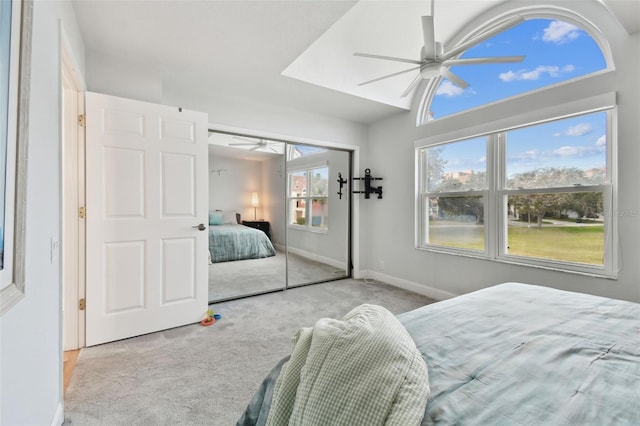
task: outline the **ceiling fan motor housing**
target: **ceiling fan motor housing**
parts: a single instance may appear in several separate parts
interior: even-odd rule
[[[420,68],[420,75],[425,79],[430,79],[439,75],[441,66],[441,64],[437,62],[429,62],[424,64]]]

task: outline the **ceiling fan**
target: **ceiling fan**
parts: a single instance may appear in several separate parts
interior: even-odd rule
[[[422,16],[422,25],[424,44],[421,50],[420,60],[409,59],[363,53],[354,53],[354,56],[408,63],[418,65],[409,69],[380,77],[358,84],[358,87],[419,69],[419,73],[403,93],[401,97],[406,97],[418,84],[423,79],[430,79],[441,75],[455,85],[463,89],[469,86],[468,83],[450,71],[449,67],[459,65],[502,63],[515,63],[522,62],[525,56],[504,56],[477,58],[457,59],[455,57],[472,47],[524,21],[523,17],[517,16],[506,20],[465,42],[458,45],[447,52],[443,52],[442,44],[435,41],[433,10],[433,0],[432,3],[431,16]]]
[[[243,137],[237,136],[233,136],[233,139],[241,140],[245,142],[230,143],[227,145],[232,146],[253,146],[248,150],[252,151],[261,150],[267,149],[275,153],[280,153],[280,151],[273,146],[278,144],[279,146],[280,142],[273,142],[262,139],[251,139]]]

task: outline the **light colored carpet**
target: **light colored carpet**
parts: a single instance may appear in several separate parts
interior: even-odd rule
[[[295,254],[290,254],[287,262],[284,252],[278,250],[276,256],[266,258],[241,260],[237,261],[215,263],[209,266],[209,300],[218,300],[258,293],[278,289],[284,289],[286,278],[290,287],[307,283],[331,280],[346,276],[346,271],[338,269],[330,265],[312,260]]]
[[[265,376],[279,360],[291,351],[291,338],[300,327],[313,325],[321,317],[340,318],[353,308],[363,303],[380,304],[396,314],[433,302],[431,299],[384,284],[346,279],[212,305],[222,318],[212,326],[190,325],[82,350],[65,397],[65,425],[234,425]]]

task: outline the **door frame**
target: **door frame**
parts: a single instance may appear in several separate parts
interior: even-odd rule
[[[61,201],[60,228],[60,259],[62,326],[61,342],[63,351],[85,347],[85,311],[79,308],[79,301],[85,297],[85,231],[84,220],[78,216],[79,208],[85,204],[85,170],[84,155],[85,141],[84,128],[79,125],[79,116],[85,113],[84,93],[86,89],[83,77],[79,71],[63,32],[60,47],[60,167],[60,197]],[[68,128],[75,129],[67,133],[63,132],[66,121]],[[52,240],[52,252],[56,249]],[[63,101],[67,91],[67,102]]]

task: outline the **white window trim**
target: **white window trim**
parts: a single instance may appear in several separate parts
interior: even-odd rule
[[[11,28],[9,53],[10,57],[10,66],[8,78],[7,123],[5,173],[5,188],[0,188],[5,191],[4,214],[4,223],[0,225],[3,229],[4,251],[3,268],[0,272],[0,291],[13,284],[13,252],[15,197],[15,176],[16,156],[17,118],[18,82],[20,38],[20,2],[14,1],[11,4]]]
[[[15,98],[8,96],[15,102],[9,106],[9,111],[17,111],[15,118],[8,121],[9,128],[13,128],[15,133],[9,136],[8,146],[13,145],[14,155],[13,160],[7,160],[14,168],[15,181],[12,187],[14,204],[11,210],[5,211],[5,215],[12,215],[13,221],[11,228],[13,233],[11,249],[7,249],[7,238],[5,233],[5,252],[10,250],[13,254],[11,278],[2,277],[9,280],[9,284],[5,286],[0,286],[0,317],[7,312],[25,296],[25,262],[26,194],[27,188],[26,181],[29,105],[31,45],[33,2],[29,0],[13,1],[12,10],[12,23],[18,20],[18,24],[12,25],[11,40],[12,45],[17,42],[18,49],[14,51],[12,46],[11,60],[12,66],[18,65],[18,69],[14,73],[16,80],[12,80],[10,90],[15,90]],[[5,198],[10,198],[8,192]]]
[[[615,104],[615,92],[555,106],[536,111],[522,121],[522,115],[509,117],[500,123],[489,123],[418,140],[414,143],[415,149],[416,180],[415,215],[415,249],[489,260],[493,261],[598,277],[615,279],[619,271],[618,234],[618,222],[615,214],[617,203],[617,122]],[[490,135],[497,135],[510,130],[595,112],[607,110],[607,184],[580,187],[578,191],[574,188],[553,188],[531,189],[516,191],[503,188],[505,166],[505,150],[503,142],[487,143],[487,181],[491,190],[485,195],[485,252],[429,244],[425,244],[423,239],[427,234],[426,216],[421,210],[430,194],[423,188],[426,165],[422,153],[423,149],[443,144]],[[506,194],[533,192],[568,192],[599,191],[604,192],[605,229],[604,266],[593,266],[577,263],[516,256],[506,254],[506,222],[503,216],[502,203]],[[479,195],[484,191],[466,191],[461,193],[447,192],[442,195]],[[498,159],[500,165],[493,164],[493,159]],[[498,153],[492,151],[497,145]],[[495,130],[486,131],[489,127]]]

